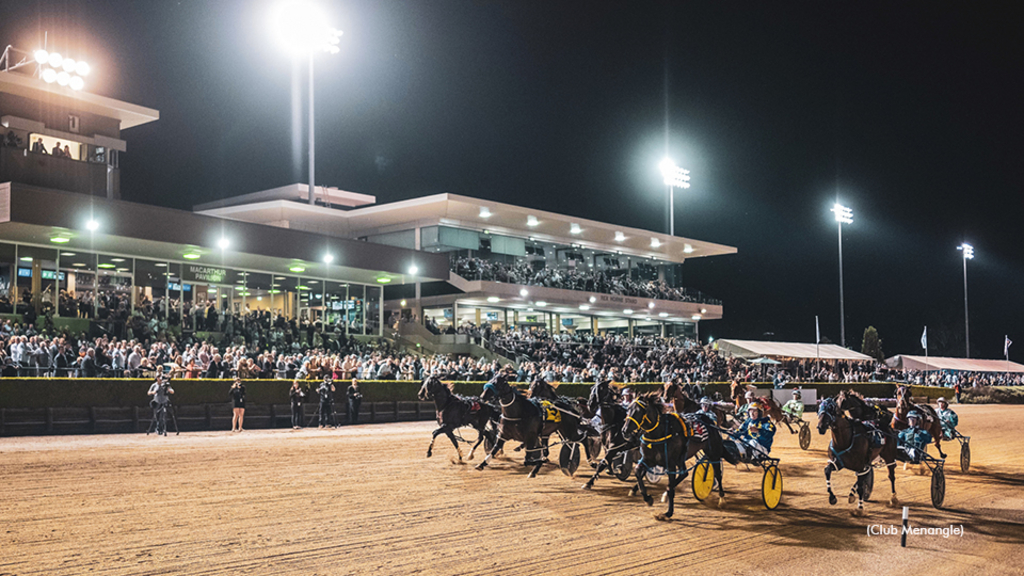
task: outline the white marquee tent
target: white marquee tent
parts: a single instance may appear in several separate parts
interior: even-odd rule
[[[996,360],[917,356],[913,355],[898,355],[887,359],[886,364],[892,368],[904,370],[932,371],[941,370],[1004,373],[1002,372],[1024,373],[1024,365],[1004,360]]]
[[[836,360],[841,360],[865,362],[872,362],[874,359],[867,355],[850,350],[834,344],[797,343],[743,340],[721,339],[715,342],[719,351],[725,355],[743,358],[769,357],[773,358],[818,359],[829,361]]]

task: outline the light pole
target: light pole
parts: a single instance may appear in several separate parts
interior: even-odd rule
[[[334,28],[328,24],[324,13],[316,6],[308,2],[296,1],[281,5],[274,15],[273,22],[279,39],[283,46],[295,55],[309,54],[309,182],[308,201],[310,205],[315,205],[315,143],[314,112],[314,57],[318,51],[336,55],[340,51],[339,44],[342,31]]]
[[[838,227],[838,244],[839,266],[839,280],[841,344],[845,349],[845,319],[844,296],[842,253],[842,224],[852,224],[852,209],[848,208],[836,203],[831,210],[834,214]]]
[[[686,188],[690,188],[690,182],[689,170],[678,167],[672,160],[666,157],[660,162],[659,167],[662,173],[665,185],[669,188],[669,214],[670,218],[669,231],[669,236],[674,236],[674,187]]]
[[[969,322],[968,305],[967,267],[967,261],[974,258],[974,248],[969,244],[963,243],[956,248],[962,252],[963,262],[964,296],[965,318],[965,344],[966,358],[970,358]]]

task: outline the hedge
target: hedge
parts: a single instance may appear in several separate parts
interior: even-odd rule
[[[147,406],[149,401],[147,394],[152,379],[78,379],[56,378],[2,378],[0,382],[0,407],[13,408]],[[178,379],[173,381],[175,405],[187,405],[227,403],[231,379]],[[362,381],[360,387],[366,402],[400,401],[416,401],[420,381]],[[833,396],[843,389],[854,389],[868,397],[892,397],[895,389],[894,383],[804,383],[787,385],[786,388],[817,389],[819,398]],[[289,400],[288,390],[291,384],[290,380],[245,380],[247,402],[255,404],[287,404]],[[572,397],[588,397],[591,383],[564,383],[556,385],[559,394]],[[457,394],[480,395],[485,382],[457,382],[452,387]],[[949,388],[928,388],[914,386],[913,395],[935,397],[952,394]],[[724,399],[729,397],[730,383],[719,382],[703,384],[708,394],[720,393]],[[659,389],[662,383],[629,383],[620,385],[641,393]],[[336,381],[336,398],[342,400],[348,381]],[[315,389],[319,382],[308,380],[303,382],[303,387]],[[753,383],[759,388],[771,388],[770,383]],[[525,388],[527,384],[519,383],[520,387]]]

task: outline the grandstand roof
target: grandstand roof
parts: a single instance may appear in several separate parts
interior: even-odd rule
[[[806,359],[839,360],[847,360],[867,362],[873,361],[872,357],[832,344],[797,343],[743,340],[720,339],[716,341],[718,350],[728,355],[744,358],[764,357]]]
[[[942,357],[930,357],[910,355],[896,355],[886,360],[886,364],[890,367],[905,370],[917,370],[922,371],[941,370],[1002,373],[1003,372],[1024,373],[1024,365],[1004,360],[990,359],[973,359]]]
[[[447,193],[438,194],[379,205],[364,205],[346,210],[296,201],[294,194],[286,198],[276,198],[263,193],[255,193],[195,206],[194,210],[200,213],[224,218],[277,225],[351,238],[408,229],[412,223],[419,226],[442,225],[489,231],[496,234],[576,246],[584,248],[681,263],[684,259],[736,253],[735,247],[586,219],[518,206]],[[295,190],[309,190],[298,185]],[[357,195],[369,199],[374,197]]]

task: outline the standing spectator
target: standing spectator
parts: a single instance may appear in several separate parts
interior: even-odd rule
[[[239,432],[243,431],[243,425],[245,406],[245,387],[241,380],[236,378],[230,390],[229,395],[233,403],[232,432]]]
[[[361,407],[362,395],[359,387],[359,383],[358,379],[353,378],[351,384],[347,389],[346,394],[348,401],[348,416],[350,424],[358,424],[360,407]]]
[[[292,422],[292,429],[299,429],[302,427],[303,411],[302,401],[304,396],[304,393],[300,387],[298,380],[293,380],[293,384],[289,393],[291,406]]]

